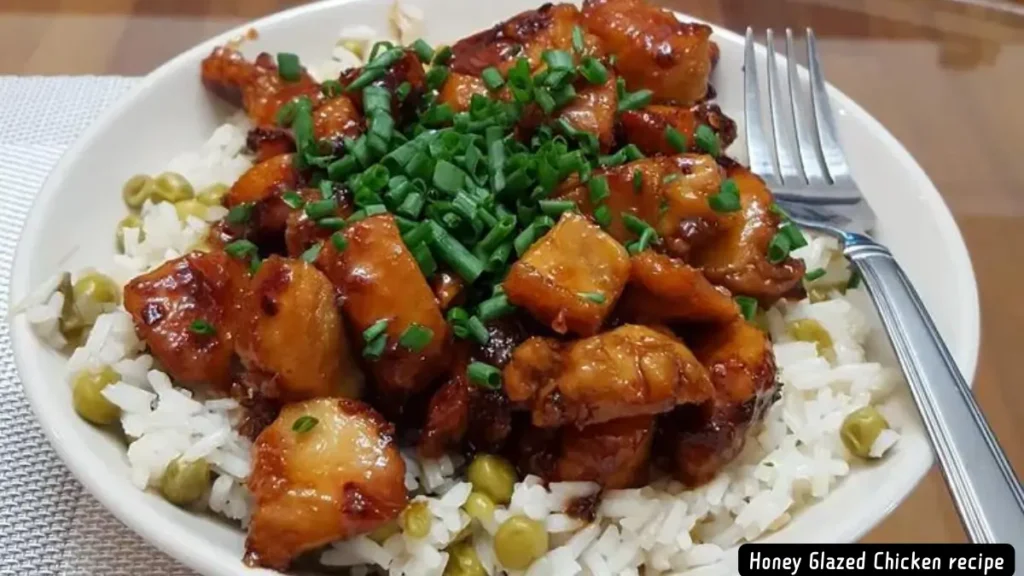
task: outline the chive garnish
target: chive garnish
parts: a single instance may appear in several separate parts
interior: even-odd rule
[[[495,90],[504,85],[505,81],[498,69],[494,67],[488,67],[483,70],[481,74],[481,78],[489,90]]]
[[[342,252],[346,249],[348,245],[348,241],[341,232],[336,232],[331,235],[331,242],[334,247],[338,252]]]
[[[501,388],[502,382],[502,378],[501,371],[494,366],[481,362],[473,362],[469,364],[467,371],[467,376],[472,383],[483,388],[491,390],[497,390]]]
[[[322,243],[317,243],[312,246],[306,250],[301,254],[301,259],[308,263],[313,263],[318,257],[321,251],[322,247]]]
[[[617,110],[621,113],[626,111],[635,110],[645,107],[651,102],[653,95],[652,91],[646,89],[631,93],[620,95],[619,101]]]
[[[725,179],[722,182],[718,193],[709,197],[708,200],[710,207],[717,212],[724,213],[734,212],[740,210],[741,205],[738,187],[732,179]]]
[[[422,64],[429,64],[434,57],[434,49],[426,42],[422,39],[418,39],[410,46],[416,53]]]
[[[708,126],[704,124],[700,124],[697,128],[694,134],[694,139],[698,148],[708,154],[714,156],[720,155],[720,143],[717,134]]]
[[[288,206],[293,209],[301,209],[304,205],[304,201],[298,193],[294,191],[288,191],[282,194],[282,201]]]
[[[375,339],[386,331],[389,321],[388,319],[382,319],[377,321],[362,332],[363,341],[368,343]]]
[[[190,323],[189,330],[196,334],[205,336],[214,335],[216,331],[215,327],[208,321],[201,319],[197,319]]]
[[[680,153],[685,152],[687,148],[685,136],[675,128],[669,125],[665,130],[665,137],[667,141],[673,149]]]
[[[308,415],[304,415],[294,420],[292,427],[293,431],[300,434],[306,433],[312,430],[320,421],[316,418]]]
[[[603,304],[606,302],[606,298],[604,294],[600,292],[581,292],[576,295],[591,302],[597,304]]]
[[[225,218],[226,222],[230,224],[242,224],[246,223],[250,220],[254,207],[253,203],[246,202],[237,205],[231,208]]]
[[[573,48],[576,53],[582,53],[585,49],[585,40],[583,31],[581,27],[575,24],[572,31],[572,44]]]
[[[741,295],[734,298],[740,309],[742,316],[748,321],[753,320],[756,315],[758,307],[758,303],[757,300],[751,297]]]
[[[432,339],[434,334],[432,330],[419,324],[413,323],[403,332],[398,341],[399,345],[414,353],[419,352],[429,345]]]
[[[225,252],[229,255],[235,258],[242,259],[258,254],[258,249],[256,245],[250,241],[245,239],[239,239],[230,243],[225,246]]]
[[[822,277],[826,274],[826,270],[822,268],[816,268],[816,269],[809,271],[805,273],[804,279],[809,282],[816,280]]]
[[[301,77],[302,69],[299,58],[296,54],[292,53],[283,52],[277,54],[278,75],[284,80],[290,82],[297,82]]]

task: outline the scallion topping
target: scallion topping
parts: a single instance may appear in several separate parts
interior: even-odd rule
[[[398,342],[399,345],[414,353],[418,353],[429,345],[434,335],[432,330],[413,322],[401,335]]]
[[[585,49],[585,39],[583,31],[581,27],[575,24],[572,31],[572,44],[573,48],[576,53],[582,53]]]
[[[710,207],[717,212],[724,213],[734,212],[740,210],[741,205],[738,187],[732,179],[727,179],[722,181],[719,192],[709,197],[708,200]]]
[[[589,192],[589,197],[592,204],[599,204],[610,196],[610,188],[606,176],[598,176],[593,178],[588,182]]]
[[[826,274],[826,270],[822,268],[816,268],[816,269],[809,271],[805,273],[804,279],[809,282],[816,280],[822,277]]]
[[[683,153],[687,149],[685,136],[675,128],[669,125],[665,130],[665,138],[671,147],[678,152]]]
[[[244,259],[257,254],[258,253],[258,249],[256,245],[250,241],[245,239],[239,239],[230,243],[225,246],[225,252],[232,257],[240,259]]]
[[[581,292],[577,294],[580,297],[593,303],[598,304],[603,304],[606,302],[606,298],[604,294],[600,292]]]
[[[694,138],[696,145],[699,149],[712,156],[718,156],[720,153],[720,143],[717,135],[708,125],[700,124],[697,128],[694,134]]]
[[[307,203],[304,209],[305,213],[310,219],[317,220],[333,215],[337,209],[337,202],[333,199],[327,199]]]
[[[741,295],[734,298],[735,301],[739,307],[742,315],[748,322],[755,318],[758,308],[758,304],[757,300],[751,297]]]
[[[491,390],[500,390],[502,383],[502,378],[501,371],[496,367],[486,363],[480,362],[471,362],[468,367],[467,372],[467,376],[472,383],[480,387]]]
[[[600,85],[605,83],[608,79],[608,71],[600,61],[592,57],[584,58],[579,70],[581,75],[591,84]]]
[[[196,334],[206,336],[214,335],[216,331],[215,327],[208,321],[201,319],[197,319],[190,323],[189,330]]]
[[[411,46],[419,59],[424,64],[429,64],[434,57],[435,50],[426,42],[422,39],[417,39]]]
[[[301,79],[302,69],[299,58],[296,54],[292,53],[283,52],[277,54],[278,75],[284,80],[288,82],[296,82]]]
[[[622,95],[619,100],[618,109],[619,113],[627,111],[634,110],[646,107],[651,102],[653,95],[652,91],[646,89]]]
[[[480,303],[478,308],[477,315],[484,322],[507,315],[515,311],[515,306],[509,303],[507,296],[502,293]]]
[[[231,208],[225,218],[227,223],[236,225],[246,223],[250,220],[255,204],[246,202],[237,205]]]
[[[606,229],[611,225],[612,219],[611,211],[607,205],[602,205],[595,209],[593,215],[595,220],[602,229]]]
[[[364,342],[368,343],[385,333],[389,323],[389,319],[380,319],[363,331],[362,335]]]
[[[468,336],[479,344],[484,345],[489,341],[489,334],[484,324],[478,316],[471,316],[466,323],[466,327],[468,331]]]
[[[331,242],[334,247],[338,252],[342,252],[346,249],[348,245],[348,241],[341,232],[336,232],[331,235]]]
[[[292,426],[292,430],[297,433],[302,434],[309,432],[319,423],[318,419],[312,416],[304,415],[295,420]]]
[[[481,78],[489,90],[496,90],[504,85],[505,81],[498,69],[494,67],[488,67],[483,70],[481,74]]]
[[[301,209],[304,205],[304,201],[298,193],[294,191],[288,191],[282,194],[282,200],[289,208],[296,209]]]
[[[319,255],[322,249],[322,243],[317,243],[312,246],[306,250],[301,254],[301,259],[307,263],[311,263],[315,262]]]

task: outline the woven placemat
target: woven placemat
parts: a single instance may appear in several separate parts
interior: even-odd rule
[[[126,575],[151,574],[175,576],[193,573],[149,545],[114,518],[80,486],[50,447],[26,400],[13,361],[8,323],[0,321],[0,575]],[[109,107],[132,86],[136,79],[117,77],[0,77],[0,319],[6,319],[10,276],[17,242],[32,201],[61,154],[103,110]]]

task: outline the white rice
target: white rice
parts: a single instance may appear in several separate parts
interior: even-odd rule
[[[750,437],[742,454],[710,483],[692,491],[664,477],[641,489],[606,491],[597,509],[595,523],[588,524],[564,514],[570,500],[597,493],[598,485],[580,481],[545,485],[533,475],[516,484],[510,505],[498,508],[492,522],[472,523],[462,507],[472,487],[458,474],[466,463],[456,454],[427,462],[406,451],[406,485],[416,502],[424,502],[433,517],[429,535],[421,540],[397,533],[379,545],[365,535],[330,545],[319,558],[324,565],[355,567],[355,575],[377,570],[393,575],[441,576],[449,557],[444,548],[467,529],[487,575],[536,576],[678,574],[701,576],[727,572],[719,562],[728,548],[784,527],[802,508],[824,498],[850,472],[853,461],[837,434],[845,415],[869,404],[878,406],[893,427],[879,435],[871,448],[871,457],[881,457],[898,443],[901,421],[885,401],[899,379],[893,371],[866,357],[865,346],[872,334],[866,315],[873,314],[869,299],[858,289],[843,294],[831,289],[829,301],[782,303],[766,313],[765,321],[773,340],[782,395]],[[85,344],[73,352],[68,362],[68,382],[79,372],[111,365],[122,379],[102,393],[122,410],[121,424],[130,441],[126,455],[133,482],[141,489],[153,489],[171,460],[206,458],[217,475],[202,505],[245,526],[251,509],[245,482],[250,470],[250,443],[235,431],[240,410],[232,399],[195,399],[189,391],[175,386],[144,352],[127,313],[122,307],[99,315]],[[111,275],[123,281],[188,252],[207,232],[209,223],[224,215],[213,209],[202,219],[179,220],[170,204],[146,204],[142,209],[142,229],[125,229],[125,253],[115,256]],[[232,183],[252,162],[244,151],[247,122],[240,114],[218,129],[199,150],[176,157],[167,167],[187,177],[197,189],[213,183]],[[519,513],[545,523],[554,547],[525,572],[506,570],[495,557],[492,539],[502,521]],[[66,345],[57,325],[64,296],[56,291],[59,277],[46,282],[13,311],[23,312],[38,337],[57,349]],[[811,236],[808,246],[794,252],[810,270],[826,270],[811,286],[821,290],[847,283],[849,272],[834,238]],[[807,318],[816,320],[830,333],[835,354],[826,358],[810,343],[793,341],[785,330],[786,323]],[[358,56],[339,44],[330,63],[312,69],[318,78],[335,77],[342,68],[359,65]],[[395,25],[405,43],[418,36],[422,17],[407,6],[397,6]],[[345,30],[341,36],[370,44],[379,39],[371,28]]]

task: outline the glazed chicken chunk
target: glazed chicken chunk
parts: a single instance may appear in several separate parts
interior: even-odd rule
[[[625,80],[629,90],[650,89],[656,100],[687,106],[694,104],[705,97],[711,68],[711,28],[702,24],[679,22],[671,12],[642,0],[586,0],[583,5],[583,23],[587,30],[602,41],[606,50],[617,55],[616,69]]]
[[[298,555],[336,540],[365,534],[395,519],[408,502],[404,480],[405,464],[392,438],[393,427],[369,406],[355,400],[324,398],[286,406],[271,426],[261,433],[254,443],[252,471],[248,484],[253,497],[253,510],[246,546],[246,561],[251,565],[285,570]]]
[[[631,257],[630,282],[622,298],[617,312],[619,316],[630,322],[649,324],[670,324],[684,322],[704,322],[719,323],[730,322],[739,316],[739,308],[727,291],[713,285],[697,270],[678,259],[648,250]]]
[[[221,392],[227,391],[231,383],[231,365],[240,305],[246,287],[247,275],[245,266],[222,252],[205,253],[195,252],[165,263],[156,269],[132,279],[124,288],[124,306],[133,319],[137,334],[146,344],[150,352],[164,367],[174,380],[187,385],[207,385]]]
[[[767,335],[754,326],[740,319],[732,323],[702,331],[689,340],[698,359],[708,368],[714,387],[714,401],[700,406],[682,406],[662,418],[658,450],[675,477],[688,486],[698,486],[709,481],[742,450],[747,430],[763,418],[764,413],[776,398],[777,389],[774,356]]]
[[[558,429],[531,428],[519,448],[520,467],[526,472],[556,482],[584,481],[597,483],[609,490],[638,487],[647,481],[650,455],[655,433],[655,416],[641,415],[587,426],[581,429],[571,425]]]
[[[211,243],[215,245],[226,244],[235,239],[246,238],[257,244],[263,253],[284,252],[284,233],[289,215],[294,210],[282,200],[283,193],[299,189],[301,182],[301,176],[295,167],[292,154],[283,154],[263,161],[252,166],[232,185],[225,198],[225,207],[241,211],[239,220],[229,219],[221,222],[211,230]]]
[[[596,336],[566,343],[543,337],[530,338],[516,349],[510,362],[503,371],[504,387],[510,400],[530,408],[532,425],[549,428],[569,424],[579,427],[631,416],[666,412],[679,404],[700,403],[709,399],[713,391],[708,373],[683,343],[667,333],[642,325],[625,325]]]
[[[331,241],[325,242],[316,264],[324,271],[339,293],[344,315],[357,335],[377,325],[383,325],[384,347],[376,353],[365,351],[370,342],[361,342],[359,348],[369,363],[382,401],[400,403],[411,394],[422,389],[443,373],[448,363],[450,332],[431,289],[410,252],[405,246],[392,215],[378,215],[361,220],[345,228],[343,235],[347,245],[341,250]],[[429,333],[429,341],[421,348],[411,348],[403,344],[403,336],[409,331]]]
[[[320,271],[303,261],[272,256],[262,263],[252,282],[252,286],[244,307],[247,321],[238,337],[238,352],[247,369],[255,375],[250,380],[258,380],[262,396],[290,402],[323,397],[358,397],[364,377],[355,360],[336,305],[332,285]]]
[[[569,332],[586,336],[596,334],[622,292],[629,275],[628,253],[617,241],[581,215],[565,212],[555,227],[531,246],[511,268],[503,284],[506,295],[511,303],[525,308],[537,319],[561,334]]]
[[[672,127],[685,137],[686,150],[696,150],[695,133],[700,125],[708,126],[718,138],[721,149],[727,148],[736,138],[737,130],[735,122],[723,114],[718,106],[713,104],[701,103],[688,108],[659,105],[653,105],[637,110],[624,111],[620,116],[622,138],[625,142],[636,145],[645,155],[675,155],[677,151],[665,136],[668,127]]]

